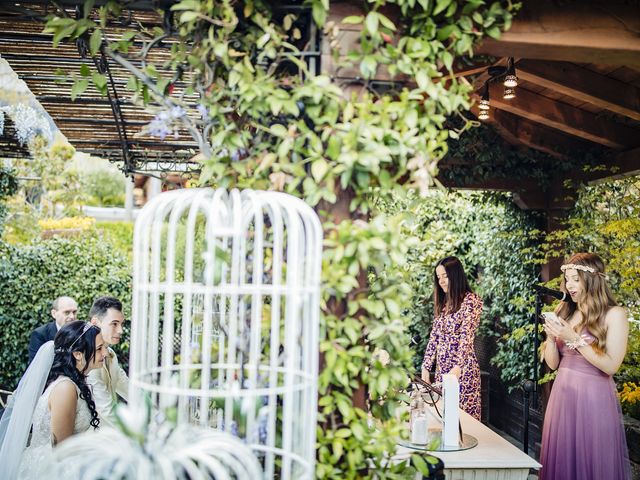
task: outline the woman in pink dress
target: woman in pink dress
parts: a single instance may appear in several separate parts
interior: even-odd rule
[[[475,334],[479,324],[483,303],[480,297],[471,291],[461,262],[455,257],[447,257],[437,263],[434,274],[434,310],[435,316],[428,344],[425,351],[422,367],[422,379],[429,383],[429,372],[436,361],[435,382],[442,382],[442,374],[450,373],[457,376],[460,384],[460,408],[480,421],[481,415],[480,370],[474,349]]]
[[[557,320],[548,317],[544,326],[547,337],[544,347],[544,358],[550,369],[558,369],[545,414],[540,462],[543,464],[539,480],[626,480],[631,478],[627,447],[622,421],[621,410],[612,376],[619,368],[626,353],[628,330],[628,322],[625,310],[617,306],[607,282],[604,263],[596,254],[579,252],[560,268],[564,275],[560,289],[569,294],[571,299],[560,304],[556,310]]]

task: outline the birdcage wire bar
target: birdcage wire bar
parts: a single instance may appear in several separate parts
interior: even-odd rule
[[[145,394],[165,414],[175,416],[178,424],[193,423],[232,433],[243,439],[262,461],[266,478],[310,478],[314,477],[317,397],[319,307],[322,231],[318,216],[304,201],[283,193],[246,190],[185,189],[162,193],[144,207],[136,222],[134,236],[134,266],[130,372],[131,403],[142,402]]]

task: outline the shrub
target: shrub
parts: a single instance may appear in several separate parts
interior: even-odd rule
[[[103,221],[101,222],[96,222],[95,227],[98,233],[98,238],[101,238],[103,241],[108,243],[121,254],[132,260],[133,238],[134,223],[126,221]]]
[[[71,216],[73,217],[53,218],[46,218],[38,221],[39,226],[43,229],[47,230],[70,229],[87,230],[93,227],[95,219],[91,217],[77,216]]]
[[[109,245],[86,236],[74,239],[56,238],[24,246],[16,246],[0,243],[0,290],[5,294],[0,297],[0,343],[2,347],[0,354],[0,385],[5,388],[15,388],[20,377],[26,369],[28,357],[27,351],[30,333],[33,329],[52,320],[50,313],[51,303],[59,295],[70,295],[79,302],[79,319],[87,320],[89,309],[94,299],[100,295],[112,295],[123,300],[126,318],[130,314],[131,288],[131,271],[128,259]],[[128,359],[128,341],[124,340],[117,348],[120,359]]]
[[[124,205],[125,201],[125,180],[120,172],[109,170],[105,168],[99,170],[83,173],[81,176],[81,182],[88,196],[87,205],[106,207],[111,207],[115,206],[120,207]]]
[[[8,210],[2,201],[16,192],[18,188],[17,180],[12,170],[0,168],[0,234],[2,233],[4,222]]]

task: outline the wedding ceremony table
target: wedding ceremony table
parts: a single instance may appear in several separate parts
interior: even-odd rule
[[[443,452],[437,451],[432,453],[444,462],[444,472],[447,480],[526,480],[530,469],[538,469],[542,466],[535,460],[486,426],[460,409],[460,416],[462,431],[478,439],[478,445],[470,449],[450,452]],[[420,453],[417,450],[398,445],[394,459],[398,460],[407,459],[411,454]]]

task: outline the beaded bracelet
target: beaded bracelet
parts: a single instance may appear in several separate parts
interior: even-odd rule
[[[585,339],[580,336],[576,340],[567,342],[564,342],[568,349],[575,350],[581,347],[587,346],[588,344]]]

